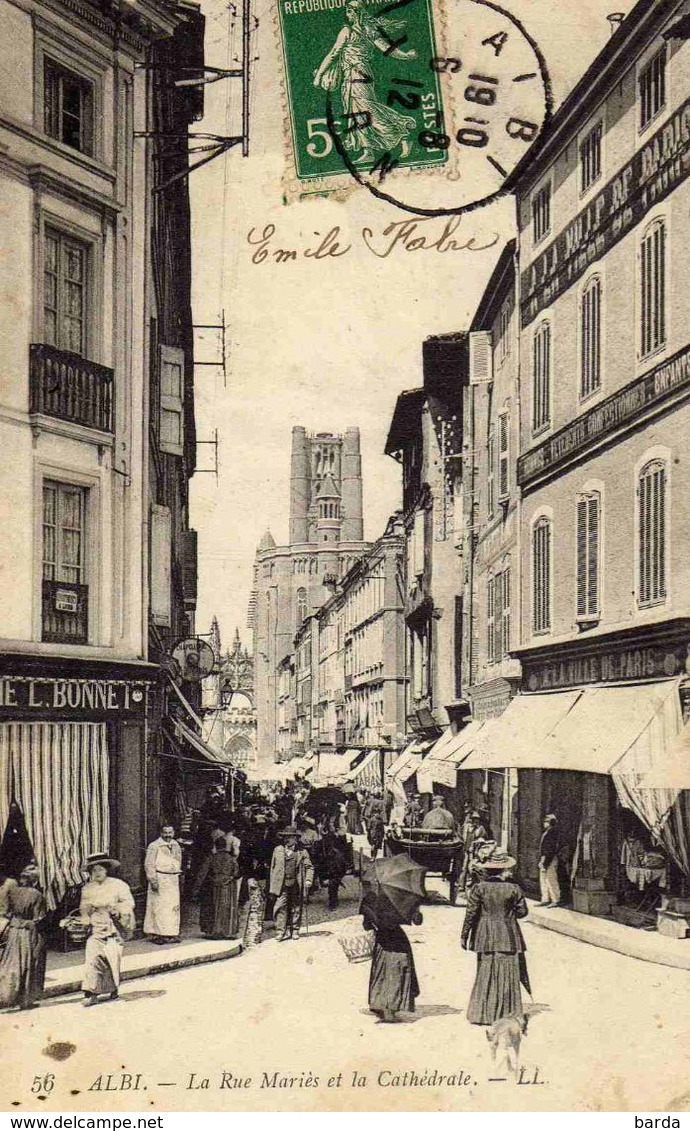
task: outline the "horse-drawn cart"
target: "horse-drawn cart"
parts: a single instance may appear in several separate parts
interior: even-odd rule
[[[461,870],[463,846],[461,836],[450,830],[426,829],[419,827],[393,826],[387,830],[384,846],[384,853],[389,856],[404,854],[427,870],[427,874],[440,876],[449,883],[449,902],[454,905],[457,886]]]

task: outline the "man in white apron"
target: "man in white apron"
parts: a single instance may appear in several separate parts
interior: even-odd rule
[[[147,847],[144,866],[148,884],[147,900],[143,931],[157,944],[180,942],[180,881],[182,857],[181,848],[174,835],[174,828],[170,825],[163,825],[160,837]]]

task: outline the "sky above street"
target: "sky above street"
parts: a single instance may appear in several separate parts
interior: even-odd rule
[[[372,540],[382,532],[388,515],[400,505],[399,466],[382,452],[397,393],[421,384],[421,342],[428,335],[466,329],[505,240],[513,233],[513,200],[505,198],[464,217],[439,247],[406,251],[406,238],[424,236],[431,246],[444,235],[445,219],[418,219],[356,186],[342,201],[324,197],[285,203],[287,158],[275,6],[267,0],[254,0],[258,28],[253,28],[250,157],[243,159],[238,148],[191,175],[195,323],[217,323],[223,307],[228,328],[226,376],[210,365],[196,369],[197,439],[208,442],[218,429],[218,476],[197,473],[191,487],[191,519],[199,534],[199,593],[196,630],[207,633],[213,613],[219,617],[224,644],[230,644],[236,624],[249,643],[246,619],[255,547],[267,526],[279,543],[287,539],[290,433],[296,423],[310,430],[338,432],[357,424],[362,434],[365,536]],[[510,7],[542,49],[551,77],[557,105],[608,39],[611,0],[514,0]],[[240,23],[222,1],[201,3],[207,18],[206,62],[217,67],[236,66],[240,51]],[[207,86],[205,119],[193,128],[224,134],[239,132],[240,84],[236,79]],[[219,357],[219,341],[212,331],[197,332],[197,361]],[[304,257],[335,227],[329,243],[338,255]],[[213,465],[213,447],[198,448],[199,469]],[[274,250],[295,250],[298,258],[278,263]]]

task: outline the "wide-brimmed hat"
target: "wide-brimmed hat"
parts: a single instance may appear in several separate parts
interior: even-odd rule
[[[475,862],[474,867],[478,870],[492,872],[498,871],[500,872],[512,870],[516,867],[517,862],[515,858],[500,850],[494,852],[484,860],[479,860]]]
[[[97,865],[101,865],[112,870],[121,868],[120,861],[110,856],[106,853],[98,853],[88,856],[82,867],[82,871],[89,872]]]
[[[278,836],[284,839],[292,837],[298,839],[300,834],[298,829],[294,826],[287,826],[279,832]]]

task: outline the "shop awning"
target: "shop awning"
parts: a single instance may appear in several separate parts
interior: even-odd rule
[[[544,744],[559,722],[563,720],[583,693],[580,689],[550,694],[532,694],[518,695],[511,701],[502,715],[489,723],[481,736],[477,734],[475,743],[462,762],[460,769],[467,770],[518,768],[545,768]]]
[[[564,770],[619,776],[633,774],[640,780],[659,764],[679,731],[679,708],[677,679],[632,685],[597,687],[547,694],[524,694],[513,699],[502,716],[476,737],[475,748],[462,763],[461,769],[498,769],[502,768]]]
[[[640,782],[640,788],[645,788],[650,790],[665,789],[690,790],[690,723],[687,723],[677,736],[664,750],[657,758],[649,771],[645,773]]]
[[[342,755],[329,752],[320,752],[318,756],[318,769],[314,777],[312,784],[318,784],[335,783],[343,780],[348,773],[354,761],[362,755],[361,749],[348,749]]]
[[[457,770],[464,767],[465,761],[477,747],[482,737],[495,720],[485,721],[474,720],[456,734],[448,731],[433,746],[418,773],[418,783],[420,792],[427,793],[433,792],[433,783],[442,784],[454,789],[457,783]]]
[[[381,786],[380,767],[380,751],[376,749],[370,751],[360,763],[346,774],[346,781],[354,784],[362,788],[373,789]]]
[[[402,784],[416,773],[423,760],[425,754],[433,745],[433,741],[414,738],[404,749],[394,761],[386,772],[386,778],[397,781]]]
[[[224,766],[229,769],[231,768],[230,761],[223,753],[220,749],[209,743],[180,720],[175,719],[174,724],[176,735],[184,740],[206,758],[213,762]]]

